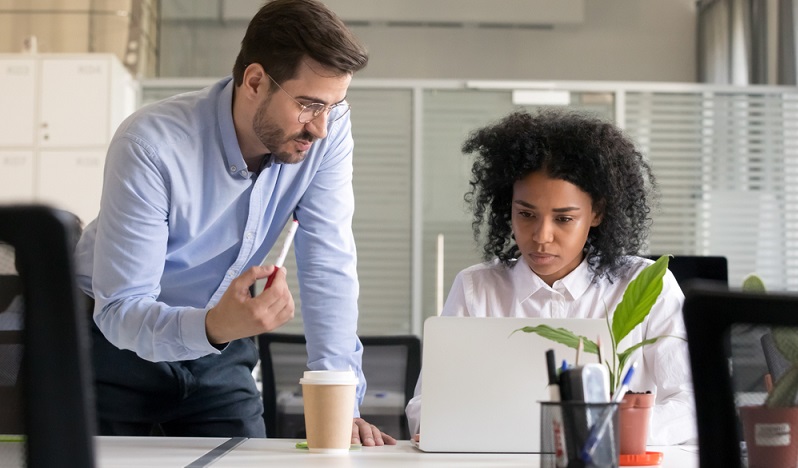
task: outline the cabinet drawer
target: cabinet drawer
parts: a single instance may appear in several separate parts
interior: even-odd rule
[[[41,201],[69,211],[78,216],[85,225],[96,217],[99,210],[102,186],[105,155],[105,149],[91,149],[83,150],[49,150],[40,152],[37,171],[37,180],[38,196]]]
[[[34,159],[32,151],[6,151],[0,150],[0,203],[19,202],[29,202],[33,200],[35,191],[34,182]]]

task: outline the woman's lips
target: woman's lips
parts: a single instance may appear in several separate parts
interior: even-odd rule
[[[556,256],[552,254],[535,252],[528,254],[532,262],[538,265],[543,265],[552,263],[556,258]]]

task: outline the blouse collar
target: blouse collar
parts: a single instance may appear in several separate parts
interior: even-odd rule
[[[516,259],[512,269],[512,280],[516,296],[516,300],[520,303],[542,290],[550,292],[555,291],[565,295],[570,295],[572,299],[576,299],[582,296],[592,282],[593,274],[588,267],[587,257],[569,274],[557,281],[550,287],[528,266],[523,256]]]

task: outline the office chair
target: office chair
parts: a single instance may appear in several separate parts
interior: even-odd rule
[[[18,275],[14,274],[5,274],[0,276],[0,402],[19,402],[23,399],[22,386],[17,377],[19,373],[23,343],[21,316],[21,310],[22,284]],[[24,433],[22,410],[21,405],[0,403],[0,434],[20,434]]]
[[[735,395],[739,389],[738,379],[729,363],[735,328],[747,328],[753,325],[764,327],[778,325],[798,328],[798,296],[750,293],[728,290],[717,286],[703,285],[692,288],[687,293],[683,310],[687,334],[696,404],[699,441],[700,467],[742,467],[738,430],[739,425]]]
[[[360,338],[364,348],[363,357],[363,370],[369,384],[366,397],[360,409],[362,417],[379,424],[382,417],[388,426],[392,423],[399,429],[399,439],[409,439],[409,430],[404,412],[404,408],[412,397],[421,367],[421,349],[420,339],[413,335],[395,336],[365,336]],[[306,341],[303,335],[268,333],[257,336],[261,363],[262,391],[267,437],[304,438],[304,421],[301,417],[299,379],[307,367]],[[392,415],[381,414],[382,409],[375,404],[382,402],[391,407]],[[391,394],[399,392],[399,401],[390,401]],[[293,408],[286,407],[293,404]]]
[[[683,291],[691,284],[698,280],[705,282],[709,281],[728,286],[728,263],[726,257],[722,256],[704,256],[674,255],[669,261],[669,269],[672,273]],[[651,255],[646,257],[654,261],[658,259],[661,255]]]
[[[16,312],[20,317],[15,326],[9,327],[6,319],[0,352],[3,366],[13,366],[4,376],[6,388],[21,388],[20,392],[9,391],[17,397],[12,401],[0,400],[0,405],[22,407],[18,414],[14,432],[24,435],[24,466],[31,468],[70,467],[94,467],[93,433],[95,423],[90,362],[88,355],[88,326],[73,272],[72,253],[78,226],[73,217],[67,213],[40,206],[2,206],[0,210],[0,240],[14,248],[16,268],[19,272],[16,297],[3,303],[6,307],[1,315],[10,314],[8,308],[18,299]],[[0,450],[7,450],[4,445],[0,444]],[[13,281],[5,279],[6,286]]]

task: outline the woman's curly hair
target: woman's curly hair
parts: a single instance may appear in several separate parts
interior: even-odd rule
[[[590,229],[585,248],[589,266],[595,277],[607,276],[611,279],[617,275],[624,262],[624,256],[638,254],[646,241],[651,223],[649,203],[655,193],[656,182],[649,165],[628,137],[614,125],[583,114],[547,109],[532,115],[524,111],[515,112],[496,123],[477,130],[463,143],[462,152],[475,155],[469,189],[464,198],[472,206],[474,238],[479,242],[485,228],[483,254],[485,261],[496,257],[507,266],[521,253],[511,236],[511,209],[514,183],[533,172],[544,171],[549,177],[564,180],[575,185],[591,197],[594,209],[602,216],[601,224]]]

